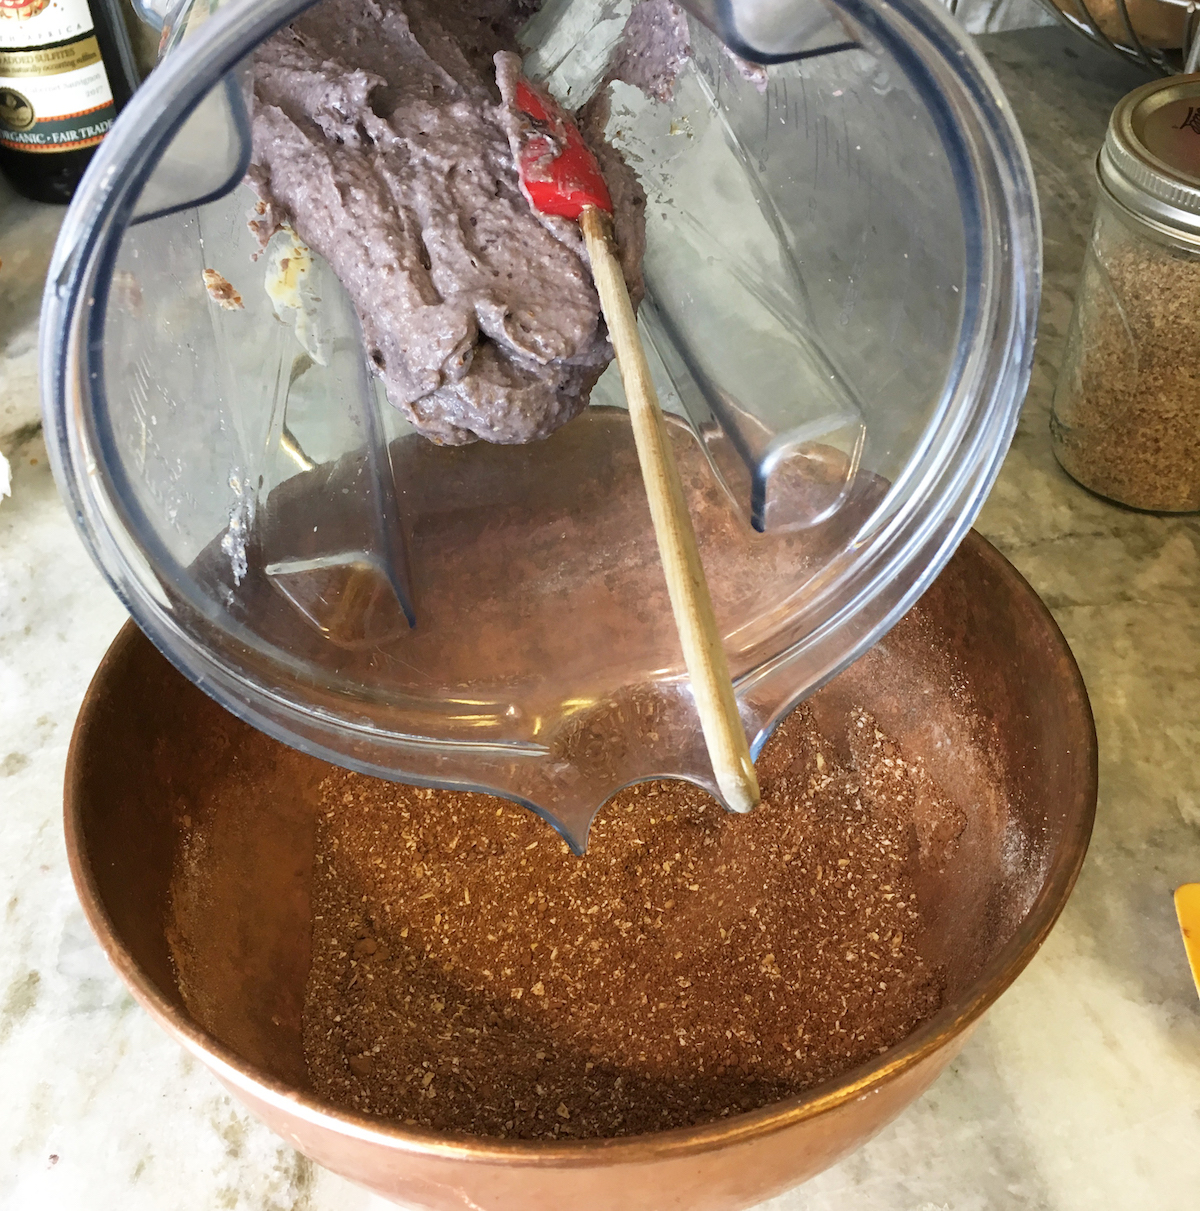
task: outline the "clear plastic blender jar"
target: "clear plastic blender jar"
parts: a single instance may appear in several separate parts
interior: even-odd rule
[[[602,378],[584,415],[535,445],[438,447],[413,432],[389,403],[363,352],[355,313],[330,269],[283,231],[261,257],[246,221],[256,199],[246,186],[254,47],[308,6],[309,0],[232,0],[179,36],[102,145],[66,219],[47,285],[42,342],[45,424],[57,476],[91,552],[144,631],[179,668],[234,713],[288,743],[343,765],[393,779],[482,789],[520,800],[550,819],[581,849],[594,811],[619,787],[654,776],[685,777],[716,792],[674,631],[615,367]],[[984,61],[940,7],[920,0],[696,0],[692,56],[667,104],[615,83],[608,135],[638,172],[649,198],[643,333],[671,427],[746,726],[756,752],[787,710],[882,638],[936,576],[975,517],[1007,451],[1030,373],[1039,285],[1040,237],[1030,168],[1010,110]],[[550,0],[527,29],[527,68],[573,105],[597,87],[631,1]],[[237,291],[240,309],[214,298],[212,273]],[[771,64],[763,78],[728,50]]]

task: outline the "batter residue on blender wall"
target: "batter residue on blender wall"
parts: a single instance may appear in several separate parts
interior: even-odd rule
[[[640,0],[633,9],[615,53],[610,71],[610,77],[632,85],[661,101],[669,101],[673,95],[675,83],[691,52],[690,35],[686,15],[673,0]]]
[[[541,438],[580,412],[613,355],[579,235],[572,225],[539,219],[521,193],[495,84],[495,55],[516,50],[516,31],[538,5],[532,0],[326,0],[261,45],[255,56],[254,162],[249,178],[262,199],[254,223],[264,241],[285,222],[329,262],[356,306],[370,359],[386,385],[389,398],[423,434],[443,444],[524,442]],[[617,233],[632,291],[639,298],[645,197],[628,167],[583,120],[617,201]]]

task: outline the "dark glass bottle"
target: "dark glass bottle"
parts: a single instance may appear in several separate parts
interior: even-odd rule
[[[18,192],[36,201],[68,203],[94,152],[137,85],[137,74],[118,0],[0,0],[0,170]]]

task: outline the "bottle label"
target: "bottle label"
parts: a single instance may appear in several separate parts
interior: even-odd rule
[[[72,151],[98,144],[109,130],[117,114],[87,0],[0,0],[0,146],[33,153]]]

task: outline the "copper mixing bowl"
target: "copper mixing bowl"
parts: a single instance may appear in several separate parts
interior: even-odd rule
[[[389,1198],[438,1211],[535,1211],[581,1205],[591,1211],[727,1211],[746,1207],[804,1181],[863,1143],[921,1094],[961,1048],[974,1024],[1034,956],[1066,902],[1086,853],[1097,795],[1095,733],[1085,687],[1062,634],[1029,585],[990,545],[973,533],[916,609],[878,646],[814,697],[814,712],[822,728],[836,728],[853,706],[865,706],[908,755],[919,757],[970,820],[954,857],[918,881],[927,923],[921,949],[947,973],[944,1006],[936,1016],[878,1059],[795,1098],[709,1125],[617,1140],[522,1142],[437,1134],[336,1110],[311,1093],[301,1042],[301,1017],[309,960],[315,788],[327,767],[254,731],[217,706],[169,665],[131,624],[120,633],[95,676],[77,722],[65,780],[65,824],[72,871],[87,919],[141,1006],[274,1130],[312,1159]],[[171,886],[193,813],[223,812],[199,902],[188,909],[206,925],[184,938]],[[175,960],[183,946],[194,960],[184,973]]]

